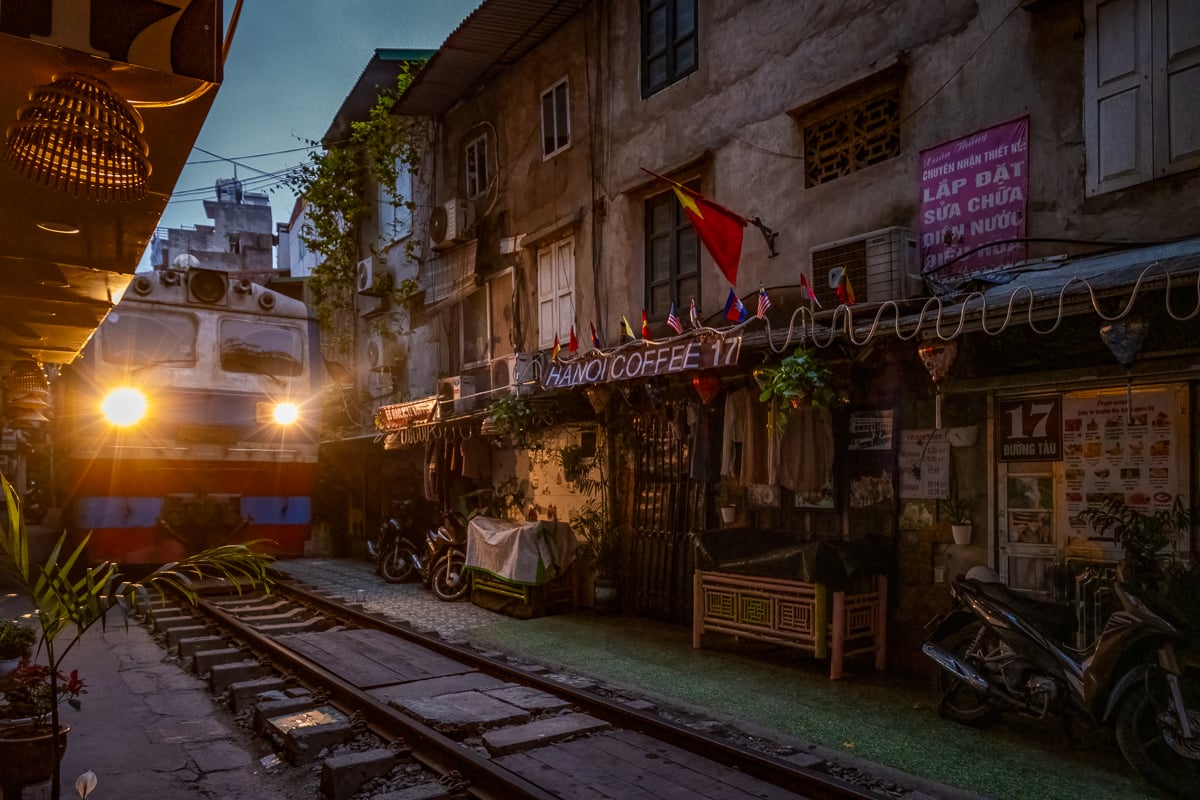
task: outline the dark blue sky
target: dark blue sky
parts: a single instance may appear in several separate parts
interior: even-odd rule
[[[302,147],[308,139],[319,139],[376,48],[436,49],[462,20],[479,5],[479,0],[288,0],[284,3],[245,0],[216,100],[196,143],[198,148],[241,162],[235,171],[250,190],[270,192],[275,222],[286,222],[295,197],[269,174],[298,164],[306,155],[304,150],[254,158],[247,157]],[[213,198],[216,179],[235,176],[234,166],[195,149],[159,224],[169,228],[208,223],[200,200]],[[230,16],[236,0],[224,0],[226,18]]]

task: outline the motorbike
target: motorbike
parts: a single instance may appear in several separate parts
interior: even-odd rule
[[[392,502],[392,512],[381,524],[375,540],[367,542],[368,551],[375,561],[378,574],[390,583],[399,583],[411,579],[416,573],[413,558],[421,546],[417,504],[413,499]]]
[[[1118,581],[1112,587],[1121,607],[1109,616],[1101,634],[1086,649],[1074,649],[1075,615],[1068,606],[1026,598],[994,580],[960,576],[951,586],[957,607],[935,619],[922,651],[941,667],[936,676],[940,715],[963,724],[980,724],[1007,710],[1038,718],[1052,714],[1064,720],[1080,716],[1092,725],[1113,727],[1120,751],[1133,769],[1155,785],[1180,797],[1200,798],[1200,666],[1182,662],[1182,632]]]
[[[469,577],[466,572],[466,555],[467,531],[465,518],[455,510],[445,510],[442,515],[442,524],[435,528],[430,528],[426,534],[424,544],[420,551],[412,554],[412,562],[426,588],[430,588],[436,597],[445,601],[454,601],[463,597],[470,588]]]

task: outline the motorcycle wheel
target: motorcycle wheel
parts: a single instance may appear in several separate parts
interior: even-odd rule
[[[1193,737],[1185,741],[1179,732],[1179,726],[1169,708],[1167,683],[1159,677],[1135,685],[1123,698],[1117,712],[1116,735],[1121,752],[1132,767],[1149,782],[1180,798],[1200,798],[1200,670],[1192,669],[1181,678],[1181,688]]]
[[[431,588],[436,597],[444,601],[456,601],[465,596],[470,587],[470,581],[465,569],[465,554],[458,551],[453,551],[439,561],[432,570],[431,581]]]
[[[400,583],[408,580],[413,576],[415,569],[412,558],[413,551],[410,545],[403,541],[397,541],[381,555],[379,563],[379,573],[388,583]]]
[[[935,678],[935,687],[939,698],[938,713],[943,717],[962,724],[979,725],[990,720],[996,713],[996,709],[989,701],[986,694],[972,688],[943,670],[938,668]],[[953,633],[938,643],[940,647],[958,658],[982,671],[982,664],[977,652],[970,649],[981,629],[981,623],[972,623]],[[986,633],[980,644],[980,649],[986,649],[988,639],[994,634]]]

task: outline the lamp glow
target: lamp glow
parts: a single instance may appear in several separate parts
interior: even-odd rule
[[[273,416],[276,423],[282,425],[291,425],[298,421],[299,417],[299,409],[297,405],[293,403],[285,402],[276,405],[273,412]]]
[[[127,387],[114,390],[105,397],[101,404],[101,411],[110,424],[120,427],[127,427],[136,424],[145,416],[148,406],[145,395],[137,389]]]

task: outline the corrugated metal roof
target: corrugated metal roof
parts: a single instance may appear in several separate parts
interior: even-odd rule
[[[395,88],[397,80],[404,63],[428,60],[435,54],[435,50],[379,48],[364,68],[358,79],[340,106],[322,140],[328,144],[346,139],[349,135],[351,122],[365,120],[381,91]]]
[[[396,113],[417,116],[440,116],[475,87],[484,84],[497,73],[513,65],[578,12],[586,0],[488,0],[462,22],[432,57],[397,104]]]

